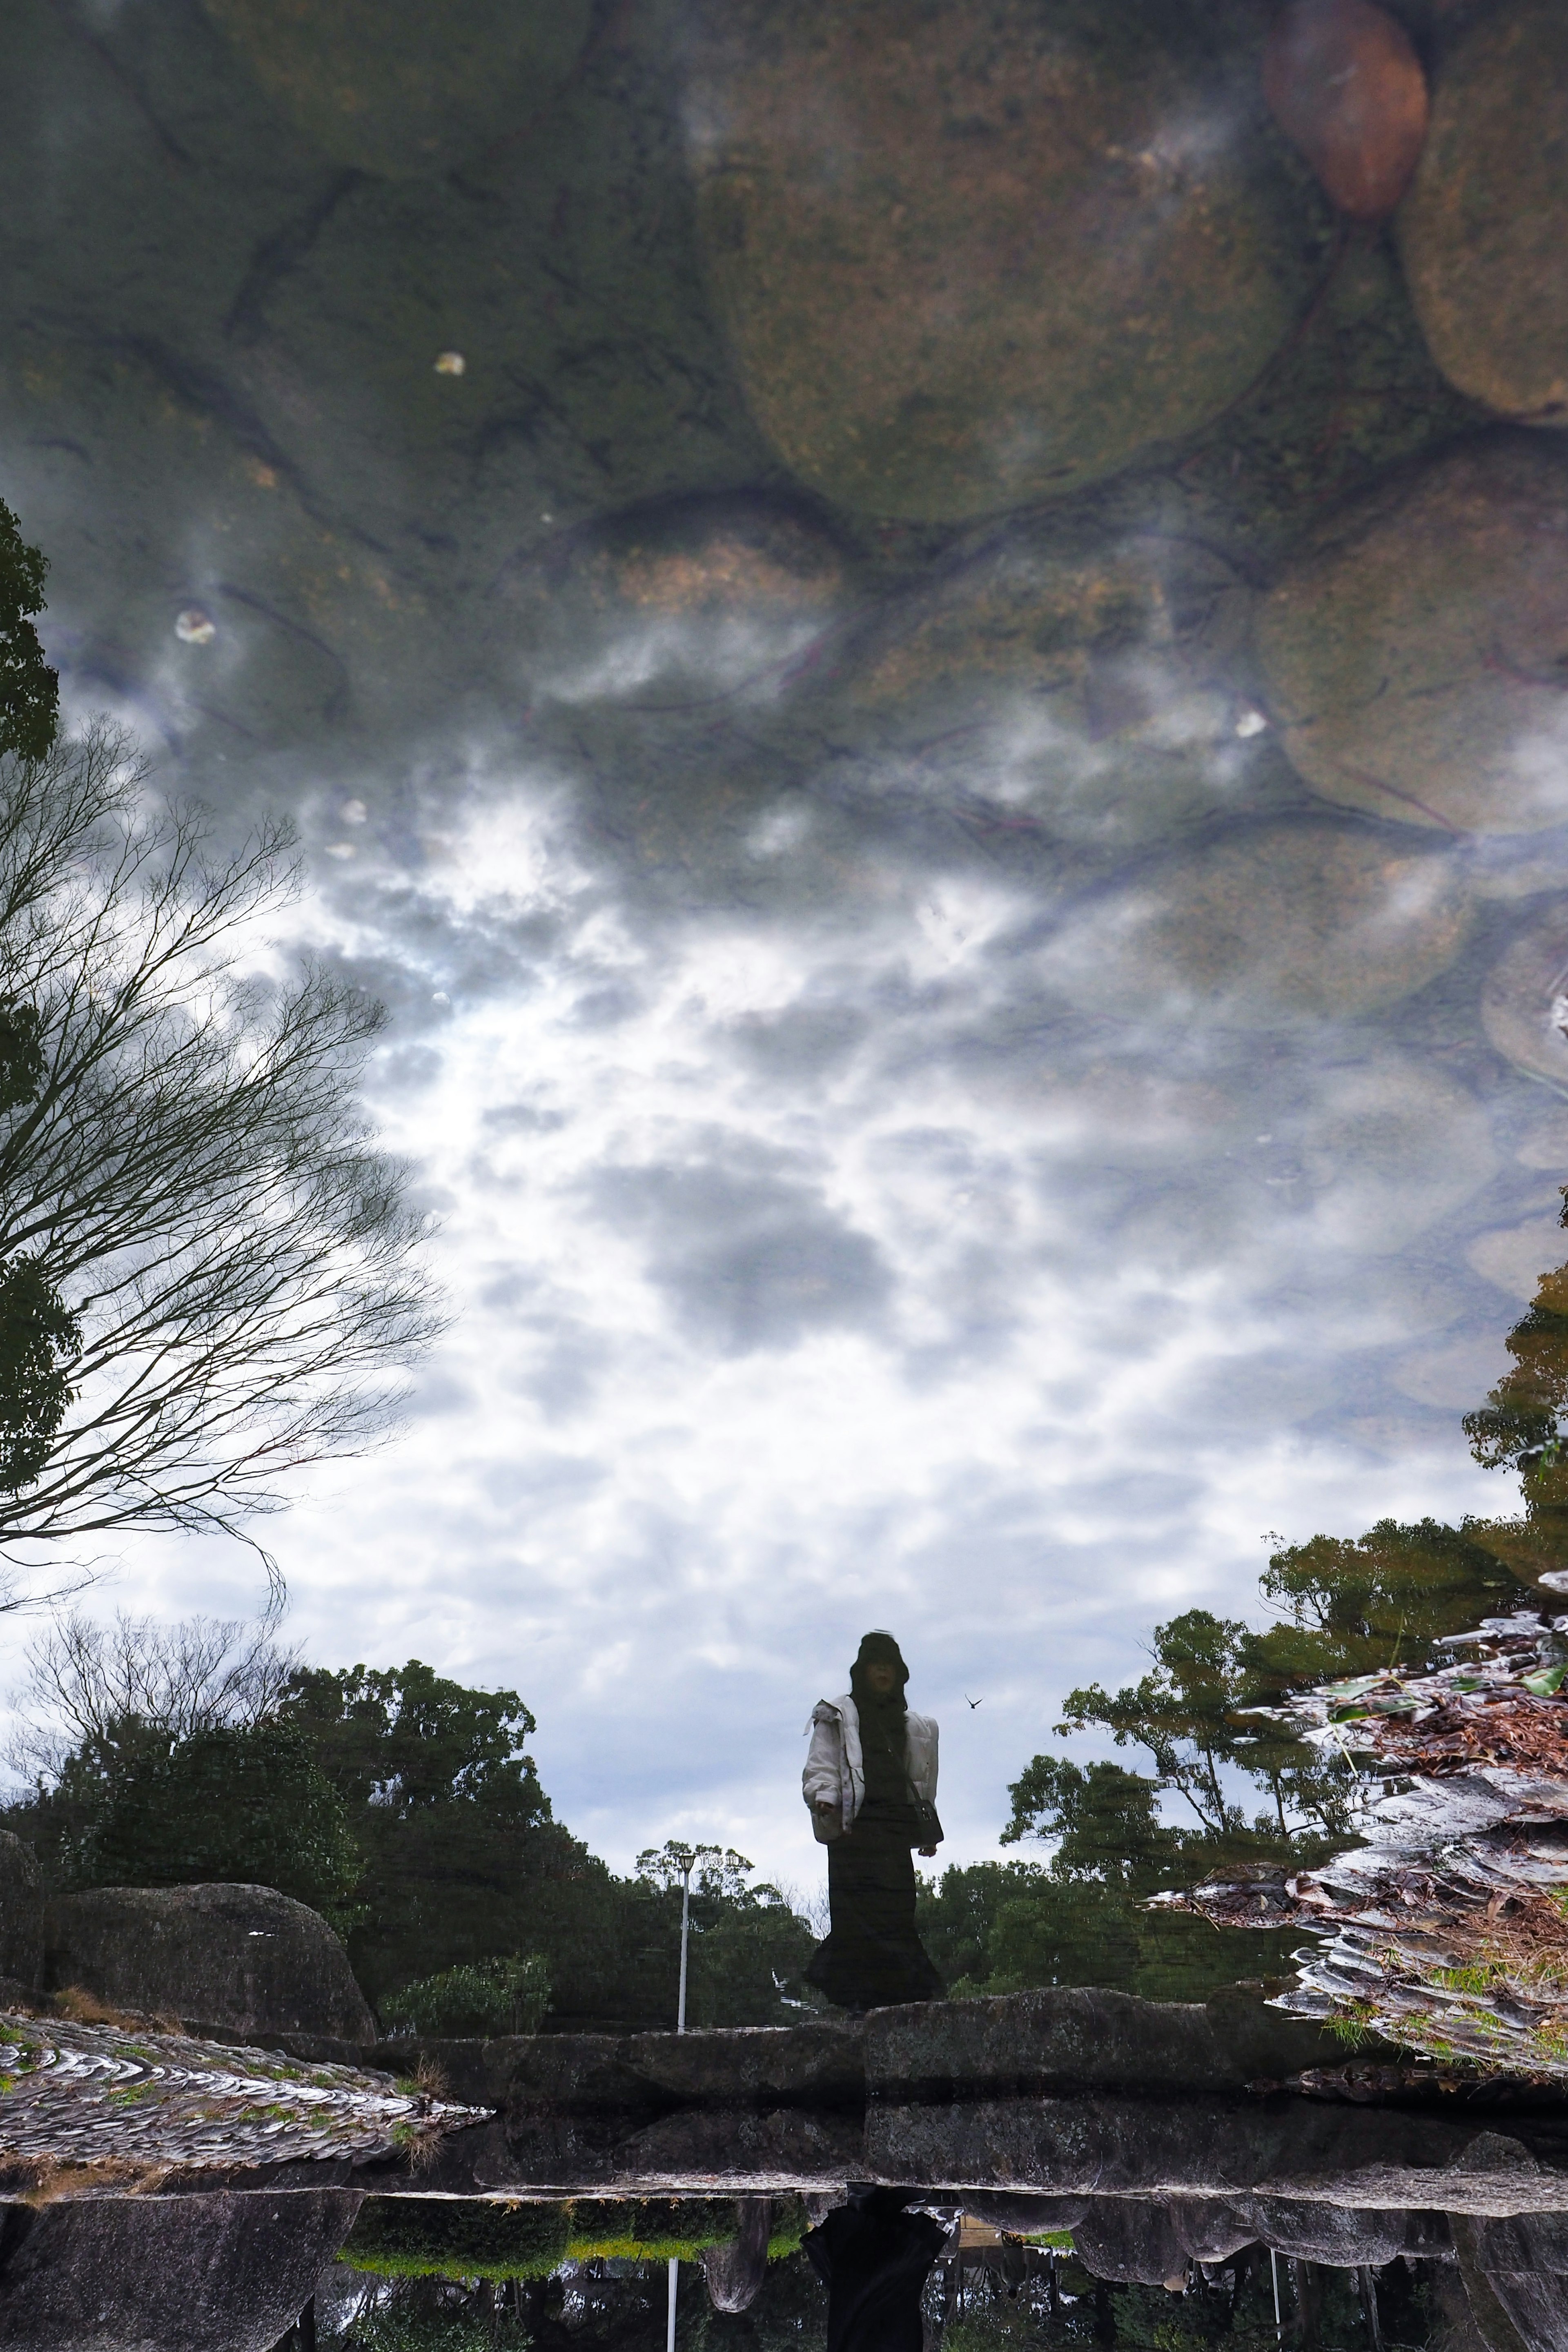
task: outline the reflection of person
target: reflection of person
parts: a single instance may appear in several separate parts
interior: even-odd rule
[[[804,2250],[830,2291],[826,2352],[922,2352],[921,2300],[925,2280],[947,2236],[941,2223],[925,2215],[912,2215],[901,2210],[918,2191],[875,2189],[851,2190],[849,2202],[828,2215],[804,2241]]]
[[[816,1706],[803,1787],[818,1840],[828,1844],[830,1931],[805,1973],[837,2005],[852,2011],[942,1998],[943,1988],[915,1931],[915,1872],[910,1852],[917,1840],[916,1800],[935,1803],[939,1729],[934,1720],[908,1711],[904,1696],[909,1672],[892,1634],[878,1630],[865,1636],[851,1672],[849,1695]]]

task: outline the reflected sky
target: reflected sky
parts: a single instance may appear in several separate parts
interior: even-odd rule
[[[456,6],[428,55],[411,9],[373,43],[324,5],[293,10],[285,37],[247,0],[20,0],[0,147],[9,236],[0,488],[52,562],[45,635],[74,715],[111,709],[231,833],[279,806],[299,816],[310,865],[298,938],[385,998],[393,1012],[371,1105],[442,1223],[435,1259],[457,1312],[395,1451],[319,1476],[270,1531],[312,1659],[427,1662],[525,1694],[557,1811],[613,1862],[676,1832],[737,1845],[785,1879],[817,1874],[796,1798],[800,1727],[868,1624],[893,1624],[945,1737],[947,1858],[990,1853],[1014,1779],[1073,1684],[1135,1673],[1142,1629],[1180,1605],[1249,1606],[1267,1537],[1510,1508],[1510,1482],[1473,1465],[1458,1423],[1506,1366],[1503,1333],[1560,1249],[1568,1053],[1552,1010],[1568,953],[1565,464],[1527,338],[1483,310],[1421,173],[1392,227],[1348,222],[1266,110],[1255,11],[1128,8],[1127,51],[1096,51],[1076,7],[1035,11],[936,6],[923,50],[867,5],[842,37],[775,8]],[[1490,170],[1464,142],[1552,13],[1405,5],[1447,173]],[[245,1607],[259,1580],[237,1551],[132,1547],[112,1596],[135,1608]],[[1092,128],[1096,164],[1075,163],[1064,109]],[[1520,305],[1546,264],[1521,231]]]

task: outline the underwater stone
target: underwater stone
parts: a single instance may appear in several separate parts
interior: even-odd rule
[[[1150,0],[1063,0],[1047,13],[1020,0],[710,0],[693,47],[688,122],[706,269],[756,420],[795,474],[846,508],[885,517],[952,520],[1063,494],[1206,422],[1244,390],[1290,331],[1312,279],[1315,193],[1271,133],[1259,100],[1256,54],[1198,10]]]
[[[1560,444],[1507,431],[1459,448],[1373,492],[1325,525],[1283,573],[1259,613],[1258,646],[1286,753],[1307,783],[1328,799],[1405,823],[1456,832],[1511,833],[1545,829],[1568,818],[1568,470]]]
[[[1436,364],[1460,391],[1519,422],[1568,426],[1568,16],[1558,0],[1526,0],[1484,17],[1457,45],[1436,79],[1428,141],[1397,223],[1401,257],[1421,326]]]
[[[301,132],[338,163],[390,178],[444,173],[503,136],[515,133],[558,94],[584,45],[591,16],[590,0],[296,0],[282,9],[272,0],[202,0],[208,15],[232,40],[262,87]]]
[[[1499,1052],[1522,1070],[1568,1090],[1568,902],[1556,901],[1510,943],[1488,977],[1482,994],[1482,1017],[1487,1034]],[[1550,1134],[1527,1164],[1555,1168],[1565,1155]]]
[[[1420,156],[1427,127],[1428,103],[1425,75],[1407,34],[1396,19],[1369,0],[1292,0],[1275,22],[1264,55],[1264,89],[1279,125],[1309,160],[1331,201],[1352,219],[1376,221],[1393,211],[1405,193]]]
[[[1086,908],[1060,931],[1043,960],[1048,976],[1081,1009],[1124,1017],[1209,1022],[1241,1029],[1284,1027],[1380,1010],[1423,987],[1449,963],[1467,936],[1470,918],[1455,872],[1447,859],[1412,852],[1373,832],[1310,821],[1268,825],[1175,862]]]

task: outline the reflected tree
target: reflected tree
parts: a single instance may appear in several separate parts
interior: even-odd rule
[[[80,739],[0,764],[0,1544],[14,1566],[127,1527],[239,1531],[255,1513],[280,1507],[287,1473],[321,1457],[362,1448],[386,1430],[399,1397],[398,1376],[437,1328],[403,1171],[375,1149],[354,1099],[355,1082],[384,1017],[373,999],[317,969],[281,982],[262,975],[264,926],[286,908],[297,887],[286,828],[268,825],[231,856],[217,856],[197,814],[153,807],[146,776],[126,738],[102,727]]]

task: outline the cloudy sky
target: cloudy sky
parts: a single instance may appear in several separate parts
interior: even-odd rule
[[[289,1582],[289,1633],[321,1664],[426,1662],[527,1698],[557,1811],[617,1864],[670,1834],[727,1842],[803,1888],[820,1875],[797,1793],[803,1725],[871,1624],[894,1628],[912,1665],[911,1700],[941,1718],[949,1859],[991,1853],[1015,1779],[1076,1682],[1136,1675],[1148,1627],[1184,1606],[1247,1611],[1272,1539],[1359,1532],[1376,1517],[1504,1511],[1510,1496],[1469,1464],[1458,1421],[1503,1366],[1502,1336],[1546,1262],[1568,1116],[1481,1023],[1486,979],[1563,879],[1554,835],[1471,842],[1327,810],[1289,770],[1245,646],[1262,559],[1171,476],[1114,512],[945,536],[863,528],[800,493],[752,421],[702,292],[658,11],[622,11],[540,133],[433,177],[291,117],[195,0],[25,7],[3,165],[16,233],[0,488],[52,560],[47,633],[75,718],[111,709],[232,836],[268,807],[299,818],[310,885],[281,944],[326,954],[390,1004],[370,1105],[439,1223],[431,1256],[454,1313],[393,1447],[317,1473],[265,1532]],[[1141,616],[1131,644],[1041,677],[974,652],[998,613],[1066,608],[1092,573]],[[130,1545],[100,1607],[244,1612],[260,1595],[247,1554],[174,1541]]]

